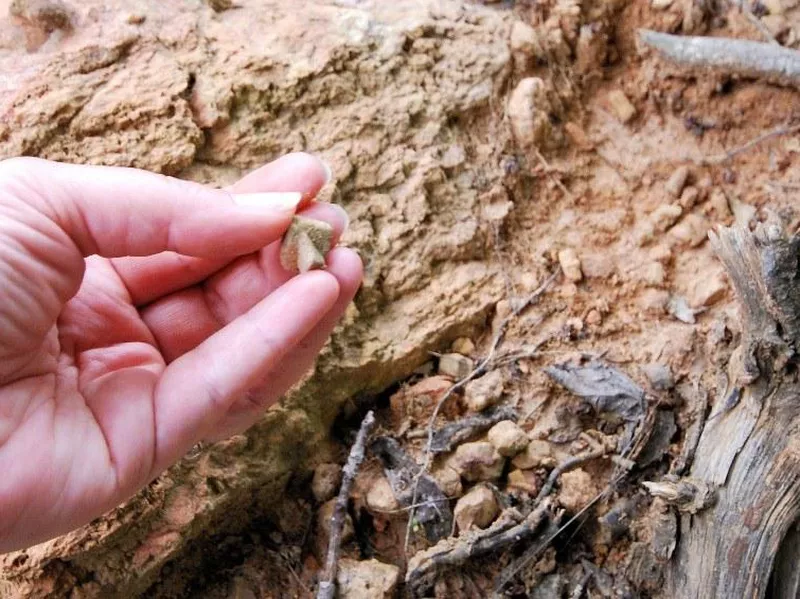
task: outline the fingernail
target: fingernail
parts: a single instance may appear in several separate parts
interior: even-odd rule
[[[331,168],[329,164],[323,159],[318,157],[325,171],[325,184],[329,183],[333,177],[333,173]]]
[[[241,207],[262,210],[289,211],[294,213],[303,196],[298,192],[266,192],[263,193],[233,194],[234,203]]]
[[[339,205],[335,204],[329,204],[338,214],[338,218],[341,219],[341,228],[342,232],[346,231],[349,225],[349,216],[343,207]]]

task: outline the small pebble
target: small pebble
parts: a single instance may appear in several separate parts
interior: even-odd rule
[[[479,484],[458,500],[454,509],[454,518],[459,531],[463,532],[475,527],[483,529],[490,525],[496,518],[499,513],[499,507],[494,493],[485,486]]]
[[[622,90],[613,90],[608,94],[606,99],[609,108],[618,120],[625,124],[632,120],[636,114],[636,109]]]
[[[455,498],[460,497],[463,493],[463,487],[459,473],[447,465],[443,465],[432,472],[432,477],[435,479],[443,493],[449,498]]]
[[[459,380],[469,375],[474,368],[474,361],[466,356],[456,353],[443,354],[440,358],[439,363],[438,370],[440,374]]]
[[[459,354],[468,356],[474,353],[475,349],[475,345],[472,340],[466,337],[460,337],[453,342],[451,346],[452,352]]]
[[[465,386],[464,401],[465,405],[473,412],[480,412],[494,405],[501,399],[504,388],[504,382],[502,374],[499,370],[493,370],[485,375],[470,382]]]
[[[521,451],[529,444],[530,440],[525,432],[514,422],[510,420],[505,420],[494,425],[488,432],[487,437],[489,441],[497,450],[502,455],[506,457],[512,457],[516,455]]]
[[[570,248],[566,248],[558,252],[558,261],[565,276],[569,281],[578,282],[582,280],[583,276],[580,261],[574,249]]]
[[[594,499],[598,492],[598,489],[594,480],[585,470],[578,468],[571,471],[563,473],[559,480],[559,491],[557,497],[560,504],[571,513],[576,513],[585,507]]]
[[[542,486],[542,478],[537,473],[532,470],[528,470],[514,469],[509,473],[507,486],[510,489],[518,490],[533,496],[538,494]]]
[[[295,215],[289,228],[283,238],[280,249],[280,261],[283,268],[287,271],[304,273],[310,270],[325,267],[325,256],[331,248],[333,233],[333,228],[328,223]]]
[[[329,463],[319,464],[315,469],[311,484],[312,493],[317,502],[323,503],[334,497],[338,492],[342,478],[342,468],[339,464]]]
[[[397,566],[380,562],[374,559],[359,561],[347,558],[341,558],[338,564],[336,580],[337,586],[336,596],[340,599],[389,599],[395,596],[400,579],[400,571]]]
[[[479,441],[461,444],[448,460],[447,465],[456,471],[465,481],[472,482],[494,480],[501,476],[505,462],[505,458],[499,454],[492,444],[488,442]]]
[[[369,489],[366,494],[366,502],[367,506],[370,510],[378,513],[387,515],[397,510],[399,506],[393,491],[389,482],[385,477],[381,476],[376,478]]]
[[[551,468],[557,465],[549,442],[542,440],[531,440],[523,451],[512,459],[512,464],[515,468],[523,470],[537,468]]]

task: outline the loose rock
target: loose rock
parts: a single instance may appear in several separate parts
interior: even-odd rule
[[[499,370],[494,370],[483,376],[468,383],[465,389],[464,402],[470,410],[477,412],[481,412],[494,405],[499,401],[502,395],[504,386],[504,382],[502,374]]]
[[[509,489],[521,491],[535,497],[541,489],[543,483],[542,479],[537,473],[532,470],[527,470],[515,469],[509,473],[507,485]]]
[[[487,487],[480,485],[473,488],[458,501],[454,509],[455,520],[459,531],[464,532],[473,527],[484,528],[491,524],[500,512],[494,493]]]
[[[476,350],[475,345],[472,340],[467,337],[460,337],[453,342],[451,346],[451,350],[455,353],[467,356],[471,354]]]
[[[597,487],[593,478],[583,469],[578,468],[562,474],[559,480],[560,489],[558,495],[558,499],[562,506],[570,512],[575,513],[584,507],[594,498],[598,491]]]
[[[338,598],[343,599],[388,599],[394,596],[400,577],[400,569],[396,566],[383,563],[374,559],[363,561],[359,561],[346,558],[341,558],[338,565],[337,580]]]
[[[507,115],[511,125],[512,132],[517,142],[521,147],[526,148],[542,145],[547,139],[552,129],[548,115],[549,103],[546,96],[545,84],[541,78],[530,77],[521,80],[510,95],[507,107]]]
[[[664,186],[665,191],[674,198],[679,198],[688,181],[690,173],[689,167],[684,165],[677,168],[671,175]]]
[[[449,498],[456,498],[462,496],[463,490],[460,474],[449,466],[445,465],[434,470],[431,474],[438,484],[443,493]]]
[[[444,354],[440,357],[438,370],[440,374],[449,376],[456,380],[459,380],[469,375],[474,368],[474,362],[472,359],[457,353]]]
[[[619,121],[626,124],[633,119],[636,114],[636,109],[625,94],[620,90],[612,90],[607,96],[607,105],[610,110]]]
[[[339,464],[329,463],[325,463],[317,466],[315,469],[311,484],[311,489],[315,499],[319,502],[323,503],[334,497],[337,493],[342,480],[342,468]]]
[[[488,440],[497,450],[500,454],[506,457],[512,457],[516,455],[521,451],[529,444],[530,440],[525,432],[514,422],[510,420],[506,420],[498,423],[491,428],[488,433]]]
[[[504,470],[505,459],[494,447],[491,443],[481,441],[462,444],[448,461],[447,465],[457,472],[465,480],[471,482],[493,480],[499,478]]]
[[[333,233],[333,228],[328,223],[299,216],[295,216],[281,243],[280,254],[280,263],[287,271],[304,273],[314,269],[325,268],[325,256],[331,248]]]
[[[513,52],[528,57],[542,56],[544,52],[541,46],[536,30],[526,23],[520,20],[515,20],[511,30],[510,41],[510,46]]]
[[[558,260],[565,277],[572,282],[578,282],[582,280],[583,276],[580,261],[575,250],[571,248],[567,248],[558,252]]]
[[[366,495],[366,504],[369,509],[380,514],[387,514],[397,510],[399,506],[389,481],[382,476],[375,479],[372,485]]]
[[[512,465],[516,468],[523,470],[537,468],[551,468],[556,465],[556,461],[553,455],[551,446],[549,442],[542,440],[531,440],[526,447],[524,451],[516,456],[512,461]]]

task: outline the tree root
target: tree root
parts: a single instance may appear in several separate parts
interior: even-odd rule
[[[800,87],[800,52],[774,44],[734,39],[687,36],[679,36],[641,29],[638,37],[644,45],[654,49],[662,56],[679,65],[686,67],[717,70],[728,74],[763,79],[776,84]]]

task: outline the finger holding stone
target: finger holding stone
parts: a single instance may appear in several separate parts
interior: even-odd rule
[[[167,362],[174,360],[193,348],[291,279],[297,273],[285,270],[280,263],[280,242],[275,242],[262,251],[235,260],[200,284],[165,296],[140,310],[143,319],[153,334]],[[303,215],[327,223],[332,229],[332,244],[336,244],[347,225],[347,216],[340,207],[330,204],[315,204],[303,211]]]

